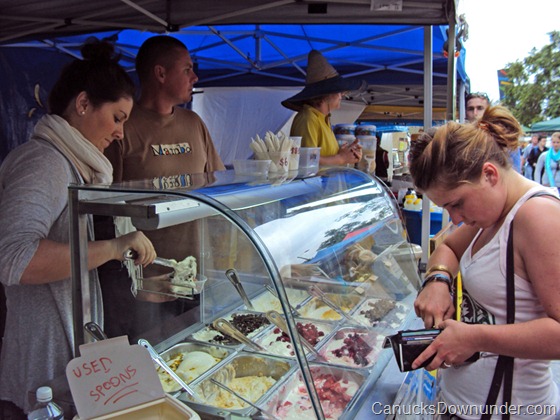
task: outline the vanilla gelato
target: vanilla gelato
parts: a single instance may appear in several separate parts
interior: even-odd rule
[[[195,257],[190,256],[179,262],[171,259],[174,271],[171,278],[171,283],[174,284],[195,288],[195,282],[197,270],[197,265]]]
[[[276,383],[275,379],[269,376],[247,376],[234,378],[223,384],[250,401],[255,402],[260,398]],[[248,407],[247,404],[229,392],[215,385],[203,387],[203,393],[206,404],[227,409],[242,409]]]
[[[317,298],[314,298],[298,310],[298,311],[302,317],[323,320],[341,320],[341,315]],[[357,305],[358,305],[361,299],[360,297],[339,295],[331,294],[327,294],[327,297],[341,308],[344,312],[348,313]]]
[[[176,354],[166,362],[174,372],[186,382],[188,383],[192,381],[222,360],[202,351],[192,351],[190,352],[180,352]],[[180,385],[175,382],[176,381],[162,369],[157,368],[160,381],[165,392],[174,392],[181,389]]]
[[[281,305],[280,300],[270,292],[265,292],[267,293],[262,294],[255,298],[251,301],[253,305],[255,310],[261,312],[266,312],[272,310],[283,312]],[[295,308],[298,305],[309,296],[307,292],[303,290],[287,288],[285,289],[290,305]]]

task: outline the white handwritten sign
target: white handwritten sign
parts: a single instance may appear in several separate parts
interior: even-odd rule
[[[72,394],[80,419],[88,419],[132,407],[161,398],[165,396],[155,368],[147,350],[143,347],[138,345],[129,345],[127,337],[123,336],[80,346],[81,356],[70,361],[66,368],[66,374]]]

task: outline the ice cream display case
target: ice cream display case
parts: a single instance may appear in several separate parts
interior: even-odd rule
[[[350,168],[322,168],[319,173],[306,178],[305,174],[258,178],[229,171],[132,182],[110,185],[70,186],[74,315],[76,351],[88,338],[82,326],[94,318],[96,288],[92,286],[86,264],[88,235],[93,217],[113,218],[118,235],[135,229],[143,231],[152,241],[165,266],[155,264],[144,268],[134,265],[134,249],[127,260],[129,299],[117,303],[125,316],[133,314],[135,325],[127,334],[132,344],[141,339],[149,340],[166,364],[189,386],[187,392],[164,371],[159,372],[164,389],[190,406],[204,418],[354,418],[357,411],[372,403],[369,398],[392,355],[390,349],[381,349],[384,337],[408,326],[415,316],[412,305],[420,280],[412,246],[408,243],[395,201],[384,185],[371,176]]]

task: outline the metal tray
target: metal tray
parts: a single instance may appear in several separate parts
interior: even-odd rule
[[[242,353],[235,356],[227,361],[223,366],[204,375],[194,382],[193,387],[197,394],[206,400],[206,404],[193,403],[187,394],[182,394],[180,398],[187,402],[196,411],[211,412],[217,409],[224,410],[243,416],[247,416],[256,410],[252,406],[242,407],[235,404],[238,399],[210,382],[211,377],[228,386],[232,384],[231,380],[251,377],[271,377],[275,381],[270,388],[259,397],[253,401],[258,406],[274,392],[278,383],[282,382],[284,378],[295,366],[295,362],[285,359],[272,356]],[[209,399],[223,396],[230,400],[228,404],[219,404]],[[256,389],[256,383],[253,379],[248,385],[252,390]]]
[[[267,349],[269,353],[277,356],[284,357],[294,358],[295,354],[293,351],[293,346],[290,341],[281,341],[276,339],[282,336],[282,332],[275,326],[273,326],[262,334],[255,341],[260,345]],[[315,325],[319,331],[324,332],[315,346],[317,349],[329,336],[335,328],[335,324],[326,322],[319,322],[301,318],[294,318],[296,323]]]
[[[367,375],[361,372],[340,367],[317,365],[310,365],[310,369],[316,391],[320,400],[325,419],[337,419],[352,406],[359,396],[362,385],[367,381]],[[307,390],[304,384],[301,371],[295,369],[291,375],[285,378],[283,382],[279,384],[269,398],[265,400],[263,408],[274,414],[279,419],[292,419],[315,418]],[[303,414],[308,412],[310,416]]]
[[[189,340],[193,340],[223,346],[234,348],[239,348],[242,344],[236,341],[236,340],[225,337],[222,333],[216,330],[210,325],[208,325],[189,336]],[[270,326],[270,323],[262,313],[247,311],[235,311],[223,317],[230,323],[235,315],[255,315],[262,316],[266,322],[259,328],[250,332],[247,336],[252,339],[258,336]]]
[[[211,370],[217,366],[230,356],[234,352],[227,348],[196,343],[180,343],[161,353],[161,356],[165,361],[169,365],[178,367],[173,369],[185,382],[190,383],[206,372]],[[165,392],[172,393],[180,390],[180,386],[166,373],[160,368],[158,372],[159,377]],[[185,369],[184,371],[177,369],[180,365],[181,361],[185,361],[189,360],[189,356],[195,352],[194,356],[205,366],[197,370],[194,366],[188,365],[183,365]],[[204,353],[213,358],[215,363],[211,362],[211,359],[198,353]],[[172,359],[176,359],[174,365]]]
[[[335,332],[324,342],[318,352],[327,360],[329,364],[347,367],[357,369],[369,369],[374,366],[381,351],[385,335],[369,329],[364,328],[344,327]],[[359,339],[357,346],[349,346],[343,342],[347,337],[356,335]],[[335,353],[335,351],[342,349],[342,351]],[[367,345],[367,348],[363,348]]]

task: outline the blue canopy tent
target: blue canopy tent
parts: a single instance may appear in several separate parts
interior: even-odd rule
[[[230,116],[208,112],[211,118],[244,119],[244,132],[235,131],[241,137],[231,138],[231,128],[227,133],[227,139],[209,124],[210,129],[219,147],[227,148],[229,152],[223,154],[227,163],[247,152],[245,141],[264,130],[278,130],[290,117],[291,111],[282,108],[279,102],[300,89],[304,85],[307,54],[311,48],[320,50],[342,75],[367,80],[369,86],[365,95],[351,99],[362,106],[362,119],[372,121],[389,118],[421,120],[425,98],[424,87],[424,27],[405,25],[358,25],[348,24],[294,25],[245,25],[235,25],[190,27],[172,34],[182,40],[189,47],[199,77],[198,88],[207,92],[216,87],[221,94],[219,101],[240,100],[249,95],[247,101],[256,103],[255,109],[267,109],[267,114],[256,115],[246,103],[247,115],[239,115],[240,109]],[[27,133],[42,113],[48,92],[63,65],[70,60],[80,56],[79,48],[89,36],[112,39],[121,53],[123,66],[134,74],[134,59],[141,43],[154,33],[127,29],[7,43],[0,45],[0,71],[5,77],[1,78],[2,96],[0,103],[0,116],[4,133],[0,146],[1,158],[16,145],[25,140],[25,136],[14,136],[13,133]],[[444,54],[447,26],[435,26],[433,33],[432,108],[442,120],[447,101],[448,61]],[[457,78],[462,84],[469,83],[464,68],[465,53],[463,49],[458,59]],[[245,88],[231,91],[231,99],[225,98],[225,88]],[[234,150],[230,148],[240,142],[244,143]],[[204,95],[197,95],[194,102],[200,101]],[[207,105],[215,111],[215,103]],[[254,87],[261,88],[258,96]]]
[[[464,68],[465,51],[461,50],[458,60],[449,60],[443,55],[459,43],[454,39],[457,21],[455,0],[393,0],[386,2],[363,0],[276,0],[214,0],[203,5],[193,0],[99,0],[93,3],[74,0],[50,0],[47,6],[39,1],[16,2],[0,0],[0,66],[2,97],[0,101],[0,160],[11,149],[25,140],[30,129],[42,113],[47,94],[61,68],[68,60],[79,56],[79,47],[89,35],[113,38],[122,56],[122,64],[133,73],[135,53],[143,40],[156,33],[167,33],[182,39],[191,51],[199,78],[198,88],[205,91],[205,95],[196,95],[193,106],[206,101],[219,89],[242,102],[247,113],[241,116],[239,106],[233,115],[216,115],[216,101],[206,106],[212,108],[211,117],[221,118],[217,124],[207,122],[220,150],[249,140],[251,135],[262,132],[267,121],[267,129],[276,130],[290,117],[289,111],[282,108],[279,102],[304,86],[307,52],[313,48],[320,50],[343,76],[366,79],[370,87],[365,95],[351,99],[360,106],[362,119],[394,118],[424,120],[425,108],[429,106],[429,114],[439,113],[438,119],[444,119],[455,106],[456,80],[461,87],[469,83]],[[213,132],[212,125],[227,126],[227,121],[243,120],[246,131],[233,138],[230,134],[239,132],[234,126],[224,133]],[[223,154],[226,164],[244,152],[244,147]],[[267,109],[265,114],[253,115],[249,109],[252,103],[257,110]],[[448,27],[452,27],[450,40],[446,33]]]

